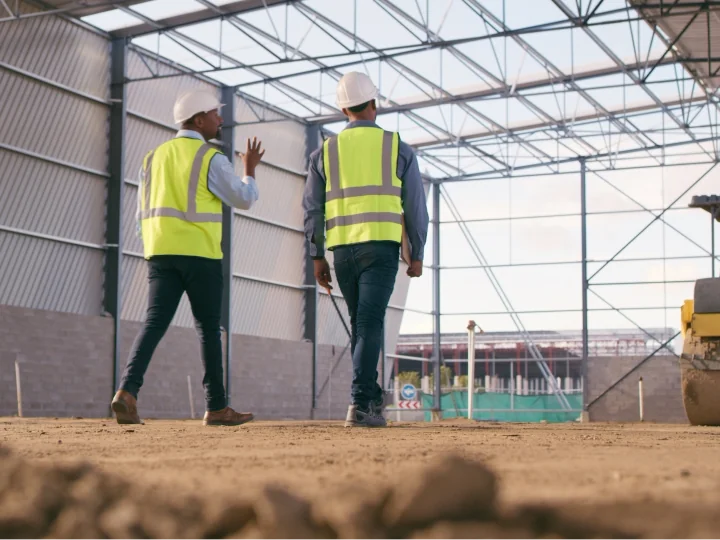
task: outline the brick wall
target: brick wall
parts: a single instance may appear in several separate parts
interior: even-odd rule
[[[108,393],[112,383],[112,368],[108,358],[112,343],[112,319],[93,317],[5,306],[0,306],[0,415],[16,414],[17,408],[15,385],[15,367],[16,354],[20,352],[20,368],[23,393],[23,411],[26,416],[100,416],[108,414]]]
[[[25,416],[69,416],[106,417],[112,393],[112,319],[84,316],[0,305],[0,416],[17,414],[14,362],[20,354],[23,394],[23,411]],[[310,343],[236,335],[232,337],[233,359],[231,367],[231,403],[234,408],[253,411],[259,419],[312,419],[312,347]],[[197,418],[205,412],[199,340],[193,329],[171,327],[160,344],[146,375],[139,402],[141,415],[146,418],[190,418],[190,409],[187,376],[191,378],[192,395]],[[347,409],[352,369],[347,352],[335,369],[330,383],[319,397],[314,418],[343,418]],[[331,346],[319,346],[317,375],[318,390],[343,349]],[[141,323],[123,321],[121,326],[120,359],[123,368]]]
[[[590,407],[590,421],[639,421],[639,406],[638,379],[643,376],[644,410],[645,422],[687,423],[682,401],[680,379],[680,370],[677,359],[673,356],[655,356],[647,361],[615,388]],[[588,364],[589,396],[590,402],[641,361],[644,357],[626,357],[604,358],[589,358]]]

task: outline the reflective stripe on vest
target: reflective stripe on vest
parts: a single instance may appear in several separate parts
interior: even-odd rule
[[[402,227],[401,179],[397,177],[397,160],[399,152],[399,139],[396,133],[385,131],[377,127],[355,127],[343,131],[338,135],[325,141],[323,151],[323,165],[326,182],[325,189],[326,245],[329,250],[336,246],[371,241],[401,241]]]
[[[338,199],[356,196],[373,195],[390,195],[401,196],[401,187],[392,185],[392,155],[393,133],[389,132],[384,132],[382,146],[382,185],[374,185],[354,187],[340,188],[340,176],[339,155],[337,138],[333,137],[328,140],[328,151],[330,174],[328,181],[330,184],[330,188],[326,195],[326,201],[330,201]]]
[[[144,193],[145,191],[145,208],[141,213],[141,219],[156,217],[172,217],[184,220],[190,222],[222,222],[222,214],[206,213],[197,213],[197,195],[203,160],[208,150],[214,149],[210,144],[203,144],[196,153],[193,161],[188,189],[188,210],[184,212],[174,208],[166,207],[151,208],[150,202],[152,181],[151,177],[152,165],[152,160],[155,152],[153,151],[149,154],[146,163]]]

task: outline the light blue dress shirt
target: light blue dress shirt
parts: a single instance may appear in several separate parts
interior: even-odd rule
[[[208,189],[225,204],[232,207],[247,210],[259,199],[259,191],[255,180],[251,175],[241,178],[236,175],[233,166],[224,154],[218,152],[210,161],[208,176]],[[204,141],[203,135],[195,131],[181,129],[176,133],[176,138],[181,137],[193,138]],[[137,224],[138,236],[141,236],[140,220],[141,204],[141,199],[138,195],[137,212]],[[144,180],[144,171],[142,166],[139,173],[139,181],[141,186]]]

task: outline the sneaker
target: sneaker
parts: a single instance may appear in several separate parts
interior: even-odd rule
[[[345,423],[345,427],[386,427],[387,424],[385,419],[382,415],[378,413],[373,403],[371,403],[367,408],[363,408],[355,404],[351,404],[349,407]]]
[[[206,426],[238,426],[254,420],[253,414],[249,413],[240,413],[227,406],[223,409],[218,411],[206,411],[204,416],[203,423]]]
[[[386,393],[383,391],[378,399],[371,402],[371,405],[374,406],[375,410],[378,414],[382,415],[384,414],[384,410],[387,404],[386,399]]]

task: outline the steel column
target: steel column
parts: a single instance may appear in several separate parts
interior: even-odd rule
[[[582,353],[583,411],[588,412],[588,386],[587,378],[588,372],[589,340],[588,317],[588,289],[589,285],[588,281],[587,260],[587,221],[586,178],[586,164],[585,159],[580,159],[580,177],[581,231],[582,297]]]
[[[440,420],[441,412],[441,334],[440,326],[441,320],[440,287],[440,182],[434,182],[431,187],[432,191],[433,213],[432,223],[433,229],[433,346],[434,368],[434,391],[433,410],[436,417]]]
[[[222,240],[221,244],[223,255],[223,296],[221,316],[221,326],[224,330],[225,381],[227,405],[231,403],[231,377],[232,353],[232,335],[231,306],[233,277],[232,268],[232,235],[234,210],[223,203],[222,232]],[[222,109],[223,126],[222,131],[223,150],[229,161],[233,164],[235,155],[234,133],[235,115],[235,93],[233,87],[222,87],[222,101],[225,105]]]
[[[716,253],[715,246],[715,222],[717,218],[715,213],[712,211],[710,216],[711,222],[711,257],[712,263],[711,272],[711,277],[715,278],[715,270],[716,258],[715,251]]]
[[[120,327],[121,305],[122,300],[120,287],[122,258],[122,224],[124,192],[125,160],[125,137],[127,108],[126,99],[126,42],[123,38],[111,40],[111,61],[109,153],[108,168],[109,176],[106,203],[106,231],[105,235],[106,249],[104,275],[104,310],[113,317],[112,378],[112,393],[116,392],[119,382]]]
[[[311,364],[311,386],[312,392],[311,413],[313,413],[317,406],[317,321],[318,299],[318,286],[314,274],[314,263],[309,250],[309,243],[305,241],[305,272],[304,279],[305,287],[304,324],[304,339],[312,343]],[[317,126],[307,126],[306,131],[306,170],[308,170],[310,154],[321,146],[321,128]]]

